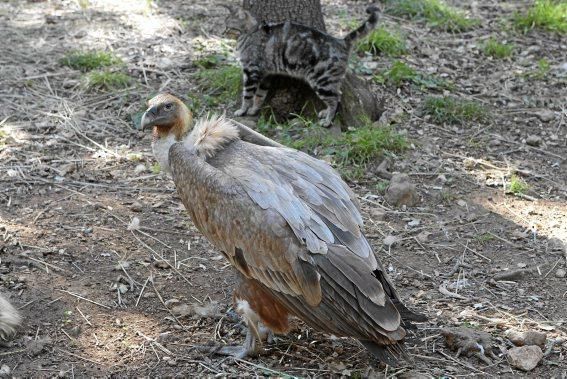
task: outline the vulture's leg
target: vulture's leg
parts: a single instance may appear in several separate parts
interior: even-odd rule
[[[215,352],[218,354],[232,356],[238,359],[242,359],[249,356],[256,356],[258,352],[257,349],[257,333],[253,330],[258,327],[253,328],[249,324],[244,345],[240,346],[225,346]]]

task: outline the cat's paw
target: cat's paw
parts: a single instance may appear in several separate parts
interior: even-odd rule
[[[248,110],[247,108],[242,108],[234,112],[234,116],[236,116],[238,117],[246,115]]]
[[[259,107],[252,107],[247,111],[247,115],[254,116],[258,114],[261,108]]]
[[[329,128],[332,124],[332,119],[333,118],[329,117],[329,113],[328,109],[324,109],[318,113],[319,123],[322,127]]]

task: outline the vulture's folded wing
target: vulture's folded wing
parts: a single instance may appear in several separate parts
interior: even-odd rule
[[[395,345],[406,334],[400,326],[400,315],[391,300],[398,298],[361,231],[362,219],[353,192],[328,164],[292,149],[255,144],[236,140],[207,161],[193,155],[182,145],[174,145],[170,151],[170,163],[177,188],[196,225],[228,258],[239,271],[263,284],[295,314],[311,325],[330,333]]]

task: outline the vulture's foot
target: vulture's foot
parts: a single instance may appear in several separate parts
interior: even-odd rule
[[[257,340],[256,336],[259,335],[248,327],[246,338],[244,344],[241,346],[224,346],[220,347],[200,346],[197,347],[198,350],[210,353],[219,355],[230,356],[236,359],[242,359],[246,357],[253,357],[258,355]],[[270,333],[266,331],[266,337],[270,339]]]

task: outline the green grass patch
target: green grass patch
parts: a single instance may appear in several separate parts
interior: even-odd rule
[[[496,38],[491,37],[482,45],[482,50],[485,55],[500,59],[509,58],[514,52],[515,46],[511,44],[502,43],[495,39]]]
[[[357,49],[360,52],[368,52],[374,55],[399,56],[406,52],[405,42],[399,34],[389,32],[389,31],[382,27],[381,27],[374,30],[358,44]]]
[[[525,32],[534,28],[561,33],[567,33],[567,1],[543,0],[536,0],[534,4],[524,13],[516,13],[513,19],[515,26]]]
[[[159,174],[161,172],[161,168],[160,164],[156,162],[156,163],[153,164],[150,169],[153,174]]]
[[[110,66],[121,63],[121,59],[108,52],[100,51],[71,51],[62,59],[61,63],[66,66],[85,72]]]
[[[431,116],[432,120],[437,123],[462,124],[469,122],[482,122],[487,120],[489,116],[487,109],[482,104],[472,101],[462,100],[446,96],[444,97],[428,97],[425,102],[424,107],[424,112]]]
[[[440,0],[387,0],[386,12],[393,15],[401,17],[406,17],[412,19],[420,19],[424,20],[429,24],[434,27],[448,31],[455,32],[460,32],[468,30],[479,24],[478,20],[467,18],[464,13],[456,8],[449,6]]]
[[[98,71],[93,71],[88,73],[86,77],[87,85],[90,88],[104,90],[115,90],[125,88],[131,83],[131,77],[125,74],[120,72]]]
[[[510,177],[509,187],[508,189],[510,193],[517,195],[521,195],[526,193],[528,191],[529,187],[527,183],[517,176],[516,175],[512,175],[511,179]]]
[[[1,126],[0,127],[0,148],[4,147],[6,143],[6,140],[8,136],[6,132],[5,132]]]
[[[485,233],[475,236],[474,240],[483,245],[494,239],[494,237],[492,234],[488,233]]]
[[[195,102],[199,102],[209,107],[221,104],[226,104],[239,98],[241,89],[242,73],[241,68],[235,65],[222,65],[217,67],[205,68],[200,70],[194,74],[197,81],[202,90],[202,94],[198,97],[193,96],[191,100]]]
[[[447,89],[451,88],[451,84],[441,79],[439,79],[419,72],[412,68],[402,61],[395,61],[388,70],[374,75],[373,80],[378,83],[385,84],[397,87],[404,83],[410,83],[423,88],[432,89]]]
[[[285,145],[321,157],[329,156],[343,175],[350,179],[359,179],[367,172],[367,166],[385,154],[402,153],[408,146],[406,138],[387,125],[378,127],[363,119],[361,126],[338,135],[333,135],[326,129],[319,127],[317,123],[301,118],[297,118],[285,124],[275,124],[272,119],[259,118],[258,129],[261,133],[270,136]]]

